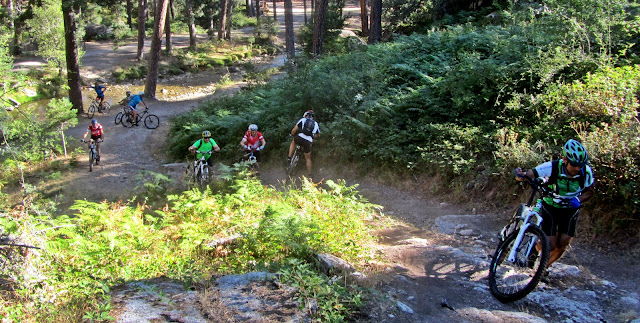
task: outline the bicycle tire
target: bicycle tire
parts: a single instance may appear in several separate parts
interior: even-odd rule
[[[92,102],[89,107],[87,111],[87,118],[89,119],[93,118],[94,115],[96,111],[96,106],[94,102]]]
[[[150,114],[146,116],[144,120],[145,127],[146,127],[149,129],[156,129],[159,125],[159,119],[156,115],[152,114]]]
[[[199,179],[200,167],[199,163],[196,163],[193,167],[193,178],[195,183],[199,183]]]
[[[133,126],[133,118],[131,114],[124,114],[121,120],[121,122],[124,127],[129,128]]]
[[[489,284],[490,290],[496,299],[504,303],[515,301],[524,297],[532,291],[537,285],[546,269],[549,258],[549,244],[546,236],[537,226],[530,226],[526,230],[518,252],[516,256],[516,263],[512,263],[507,260],[508,255],[512,249],[514,243],[519,231],[513,233],[497,248],[490,265],[489,274]],[[536,252],[535,245],[532,250],[532,254],[528,258],[524,255],[527,244],[534,238],[542,242],[542,251]]]
[[[94,163],[94,155],[93,150],[90,150],[89,157],[90,164],[89,167],[89,172],[92,172]]]
[[[287,168],[286,172],[288,176],[293,176],[295,172],[297,164],[298,161],[300,156],[300,151],[299,153],[300,148],[298,147],[296,147],[293,155]]]
[[[103,104],[102,114],[103,113],[105,115],[110,115],[111,106],[110,103],[105,101]]]
[[[202,164],[202,167],[200,179],[200,185],[203,186],[207,183],[209,174],[209,170],[208,165],[204,164]]]
[[[116,115],[115,120],[115,124],[117,125],[121,123],[122,122],[123,112],[121,111]]]

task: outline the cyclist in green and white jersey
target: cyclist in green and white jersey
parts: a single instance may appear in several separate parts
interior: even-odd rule
[[[578,211],[582,204],[593,197],[595,191],[593,187],[594,179],[592,170],[588,164],[588,155],[586,150],[580,142],[570,138],[563,147],[563,156],[560,160],[548,161],[530,170],[516,169],[516,181],[526,181],[525,174],[531,178],[547,178],[547,183],[561,198],[544,197],[540,214],[543,219],[541,226],[542,231],[548,236],[550,251],[549,266],[563,255],[575,235],[578,218]]]

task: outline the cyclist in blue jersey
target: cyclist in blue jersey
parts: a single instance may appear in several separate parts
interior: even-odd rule
[[[94,86],[87,86],[86,88],[95,90],[97,97],[97,98],[100,102],[99,108],[99,112],[102,112],[104,99],[105,99],[104,91],[107,90],[107,87],[97,84],[99,83],[95,81]]]
[[[550,252],[548,266],[560,258],[567,249],[575,235],[578,218],[578,211],[582,204],[592,198],[595,191],[593,187],[594,179],[592,170],[588,163],[588,155],[586,150],[580,142],[570,138],[563,147],[563,156],[560,160],[548,161],[530,170],[516,169],[516,181],[526,181],[525,174],[530,178],[547,178],[547,183],[561,198],[544,197],[540,214],[543,219],[541,226],[542,231],[548,236]]]
[[[129,100],[129,107],[131,110],[132,115],[133,119],[133,124],[137,126],[138,126],[137,119],[137,114],[136,106],[140,103],[144,104],[145,107],[147,107],[146,103],[143,100],[144,92],[140,92],[136,95],[132,95]]]

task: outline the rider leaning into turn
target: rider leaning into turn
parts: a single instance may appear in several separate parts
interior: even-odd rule
[[[98,82],[96,82],[95,81],[94,86],[87,86],[86,88],[90,89],[94,89],[96,93],[98,101],[99,100],[100,101],[99,110],[101,112],[103,108],[103,103],[105,98],[104,91],[107,90],[107,87],[98,84]]]
[[[120,105],[127,106],[128,108],[129,102],[130,100],[132,95],[131,91],[126,91],[126,97],[122,99],[119,103]]]
[[[136,106],[140,103],[144,104],[145,108],[147,108],[146,104],[143,100],[144,92],[140,92],[136,95],[134,95],[130,96],[129,103],[129,108],[131,111],[132,116],[133,120],[133,124],[137,126],[138,125],[137,120],[137,114]]]
[[[100,139],[104,140],[104,131],[102,125],[98,123],[96,119],[92,119],[91,123],[87,129],[82,139],[83,143],[84,142],[86,137],[89,132],[91,133],[91,139],[95,141],[97,149],[97,155],[96,164],[98,164],[100,160],[100,141],[97,140]],[[90,141],[88,144],[88,148],[90,149]]]
[[[319,136],[320,131],[318,124],[314,119],[314,113],[312,110],[308,110],[303,114],[303,118],[298,121],[291,131],[293,138],[290,147],[287,162],[289,162],[294,152],[296,144],[301,146],[303,150],[306,162],[307,172],[308,176],[312,178],[312,172],[311,151],[313,139]]]
[[[570,139],[565,144],[563,148],[563,158],[546,162],[530,170],[516,169],[516,181],[526,181],[525,174],[530,178],[536,178],[540,177],[548,179],[547,183],[561,198],[544,197],[540,214],[543,219],[541,226],[542,231],[548,236],[550,252],[548,267],[564,254],[575,235],[578,218],[578,210],[580,206],[595,195],[593,186],[594,180],[592,170],[588,164],[588,155],[586,150],[580,142]]]
[[[262,134],[258,130],[258,126],[255,124],[251,124],[249,127],[239,145],[244,149],[248,151],[252,151],[258,165],[259,167],[261,160],[261,152],[264,148],[266,142]]]
[[[212,152],[216,152],[220,151],[220,149],[216,142],[212,138],[211,140],[211,135],[210,131],[204,131],[202,134],[202,138],[193,143],[188,149],[192,153],[196,153],[196,151],[207,152],[209,153],[204,155],[210,171],[213,164],[212,161]],[[197,153],[196,157],[198,161],[203,155],[202,153]]]

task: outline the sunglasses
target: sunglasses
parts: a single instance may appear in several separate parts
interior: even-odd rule
[[[584,167],[578,163],[572,161],[568,161],[570,162],[568,163],[574,167]]]
[[[204,137],[204,139],[210,139],[212,137]]]

